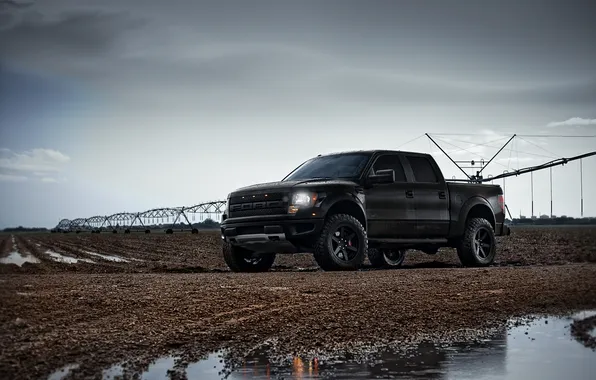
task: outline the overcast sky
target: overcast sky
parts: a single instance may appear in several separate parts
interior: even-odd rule
[[[425,137],[403,145],[424,133],[480,134],[473,136],[436,136],[448,152],[461,148],[457,160],[488,159],[511,134],[596,135],[596,6],[588,1],[303,1],[263,1],[49,0],[33,2],[0,0],[0,227],[19,225],[54,227],[61,218],[83,217],[167,206],[184,206],[223,198],[235,188],[253,183],[277,180],[305,160],[319,153],[358,149],[385,148],[438,153]],[[596,148],[596,138],[523,138],[506,148],[484,173],[495,175],[505,170],[541,163],[556,157],[577,155]],[[553,169],[554,214],[580,216],[579,162]],[[506,180],[506,199],[512,213],[530,215],[530,175]],[[596,216],[596,176],[596,158],[584,160],[585,215]],[[534,174],[535,213],[550,213],[549,170]],[[439,154],[435,155],[446,175],[462,177],[451,163]],[[481,149],[471,146],[501,139]]]

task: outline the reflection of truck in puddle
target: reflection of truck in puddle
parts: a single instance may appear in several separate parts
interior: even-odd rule
[[[265,353],[259,352],[246,358],[245,362],[230,375],[229,379],[252,378],[272,379],[280,375],[286,378],[301,379],[317,378],[332,374],[334,378],[366,379],[375,378],[382,378],[388,375],[399,376],[405,375],[430,379],[442,379],[462,376],[466,378],[481,378],[488,373],[492,375],[503,375],[506,371],[507,347],[507,331],[505,327],[496,332],[491,338],[479,343],[467,343],[451,344],[447,346],[436,345],[430,342],[421,343],[404,352],[389,351],[382,351],[373,357],[375,366],[367,363],[360,364],[349,361],[330,364],[315,358],[311,360],[306,360],[295,356],[289,366],[273,366]]]

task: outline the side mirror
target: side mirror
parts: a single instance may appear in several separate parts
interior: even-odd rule
[[[395,181],[395,173],[393,169],[382,169],[384,170],[379,170],[373,175],[369,176],[369,183],[372,184],[379,184],[394,183]]]

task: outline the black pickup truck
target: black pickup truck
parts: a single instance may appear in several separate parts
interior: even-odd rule
[[[228,195],[226,209],[222,217],[221,232],[224,259],[231,270],[238,272],[256,272],[269,270],[275,259],[276,254],[310,252],[323,270],[355,270],[361,267],[367,256],[373,267],[396,267],[402,264],[407,249],[420,250],[428,254],[435,254],[440,247],[455,247],[463,266],[486,266],[493,262],[496,252],[496,236],[509,235],[509,229],[505,224],[503,189],[496,185],[446,181],[432,155],[412,152],[384,150],[370,150],[320,155],[305,162],[279,182],[259,184],[238,189]]]

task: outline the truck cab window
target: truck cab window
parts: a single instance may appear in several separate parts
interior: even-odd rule
[[[369,161],[371,154],[357,153],[355,154],[340,154],[316,157],[306,162],[296,169],[285,178],[284,181],[301,180],[320,178],[345,178],[349,179],[358,178],[361,174]]]
[[[372,174],[379,170],[388,169],[393,169],[395,173],[395,182],[406,182],[405,172],[398,155],[384,155],[380,157],[376,161],[373,166],[373,170]]]
[[[438,179],[433,167],[427,158],[423,157],[411,156],[407,156],[407,160],[408,160],[411,166],[415,180],[416,182],[431,183],[437,183]]]

